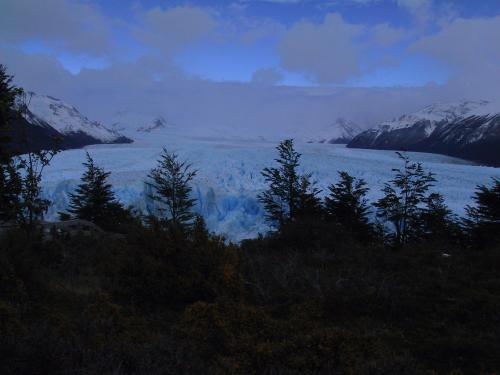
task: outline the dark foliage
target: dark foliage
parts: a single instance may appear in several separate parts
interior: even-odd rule
[[[360,235],[369,224],[366,220],[365,183],[343,173],[340,182],[331,186],[326,205],[329,215],[310,215],[320,208],[307,174],[305,179],[294,172],[299,159],[287,166],[293,185],[293,220],[283,221],[279,231],[235,245],[208,231],[202,218],[190,212],[191,205],[185,205],[191,225],[165,229],[165,219],[130,220],[122,235],[115,234],[119,222],[110,222],[106,233],[55,233],[33,236],[19,229],[0,233],[0,374],[348,374],[494,374],[500,372],[500,242],[496,242],[490,225],[498,225],[498,179],[491,188],[480,186],[474,198],[477,207],[468,208],[473,228],[483,228],[480,243],[475,236],[466,237],[459,226],[451,252],[438,239],[448,238],[442,227],[450,214],[440,196],[427,191],[433,178],[405,159],[405,168],[386,189],[394,197],[384,209],[392,210],[392,204],[407,216],[402,228],[418,230],[418,237],[406,233],[404,251],[394,251],[371,229],[370,241]],[[94,207],[89,215],[107,216],[101,210],[114,201],[105,173],[88,156],[86,172],[74,208]],[[174,157],[167,160],[161,182],[172,182],[173,170],[184,188],[182,196],[165,189],[164,204],[188,196],[191,171]],[[283,200],[291,194],[272,196]],[[288,143],[289,155],[296,155]],[[281,180],[283,168],[275,176]]]
[[[106,181],[111,174],[95,164],[89,153],[86,154],[87,161],[83,163],[85,171],[81,178],[81,184],[79,184],[74,193],[70,193],[70,202],[68,210],[70,216],[61,212],[61,219],[69,219],[71,215],[75,218],[87,220],[96,224],[106,229],[117,228],[126,221],[130,220],[132,214],[123,208],[122,204],[116,200],[111,184]]]
[[[5,221],[12,220],[13,209],[15,194],[15,183],[10,179],[14,171],[8,167],[11,162],[10,153],[8,152],[9,136],[8,138],[10,123],[15,112],[14,109],[16,99],[23,91],[12,84],[13,77],[8,74],[5,66],[0,64],[0,221]]]
[[[329,194],[325,199],[325,208],[327,219],[342,226],[345,230],[352,231],[362,237],[368,239],[371,235],[373,230],[368,217],[369,211],[369,207],[366,195],[369,190],[366,183],[363,179],[357,179],[351,176],[346,171],[339,171],[340,181],[336,184],[329,185]]]
[[[185,226],[191,223],[194,217],[192,210],[196,200],[191,198],[190,195],[192,189],[190,183],[197,173],[195,170],[191,170],[191,165],[184,161],[180,161],[177,154],[170,152],[164,148],[159,160],[157,167],[151,170],[147,184],[152,188],[151,199],[159,204],[157,208],[160,212],[163,220],[176,226]]]
[[[475,202],[475,206],[470,206],[466,207],[468,218],[466,224],[471,234],[474,238],[474,242],[480,243],[481,245],[500,240],[500,179],[493,178],[491,187],[483,185],[479,185],[475,193],[472,198]]]
[[[299,175],[298,168],[301,154],[296,151],[292,139],[288,139],[281,142],[277,147],[279,157],[274,160],[278,163],[278,167],[263,168],[262,174],[268,184],[268,188],[258,196],[259,201],[263,204],[266,211],[266,216],[270,223],[279,228],[288,223],[305,216],[312,216],[318,213],[321,205],[318,195],[320,192],[315,186],[310,174]]]
[[[423,220],[422,215],[427,211],[422,207],[426,203],[430,203],[427,208],[431,209],[433,204],[437,208],[436,203],[441,199],[436,195],[430,195],[429,190],[436,181],[432,173],[426,173],[420,163],[413,163],[406,154],[397,153],[404,164],[402,169],[392,169],[395,174],[394,179],[384,185],[383,191],[384,196],[373,205],[377,208],[377,216],[384,221],[392,224],[393,229],[390,233],[396,245],[401,246],[406,244],[411,241],[416,241],[422,237],[424,229],[422,226]]]

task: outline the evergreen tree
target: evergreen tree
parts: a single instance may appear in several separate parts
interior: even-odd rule
[[[13,76],[7,74],[6,67],[0,63],[0,163],[6,162],[7,153],[2,144],[8,143],[7,133],[7,129],[12,116],[15,112],[14,108],[17,97],[22,93],[22,89],[19,88],[12,84]]]
[[[500,178],[492,178],[493,182],[491,187],[484,185],[478,185],[477,189],[472,198],[475,202],[475,206],[467,206],[466,210],[468,218],[465,221],[466,225],[476,241],[481,245],[500,240]]]
[[[432,193],[424,200],[425,204],[420,216],[420,235],[428,239],[437,240],[444,242],[449,242],[451,236],[455,235],[459,229],[450,209],[446,205],[443,196],[439,193]]]
[[[279,157],[275,160],[279,166],[277,167],[264,168],[262,174],[268,184],[268,189],[261,193],[258,197],[259,201],[263,204],[267,213],[266,216],[271,223],[280,227],[287,222],[292,221],[303,215],[309,215],[317,211],[320,206],[320,201],[317,196],[321,191],[314,187],[315,183],[311,181],[311,175],[307,174],[302,176],[297,171],[301,155],[294,148],[294,144],[292,139],[288,139],[281,142],[277,147]]]
[[[330,194],[325,199],[325,210],[328,219],[343,226],[359,234],[368,235],[371,231],[371,226],[368,218],[369,208],[366,197],[368,190],[366,182],[362,179],[357,179],[351,176],[346,171],[339,171],[340,181],[336,184],[329,185]]]
[[[170,152],[164,148],[159,160],[157,167],[151,170],[147,184],[152,188],[151,199],[159,203],[159,209],[167,222],[182,227],[192,223],[194,216],[192,211],[196,200],[189,197],[192,190],[190,183],[196,175],[197,171],[191,169],[191,165],[184,161],[180,161],[177,154]]]
[[[395,240],[397,244],[403,245],[414,239],[419,238],[422,233],[421,221],[423,210],[423,205],[430,200],[428,193],[434,182],[436,181],[432,173],[426,173],[420,163],[412,163],[407,155],[397,152],[398,156],[403,160],[404,164],[403,169],[392,169],[396,176],[388,183],[386,183],[383,189],[384,196],[374,204],[377,209],[377,217],[393,224],[395,233]]]
[[[8,152],[7,145],[9,141],[8,134],[9,123],[12,116],[15,113],[14,108],[16,99],[23,90],[12,84],[13,77],[7,74],[6,67],[0,63],[0,221],[7,221],[15,218],[14,214],[17,198],[20,193],[20,185],[18,179],[20,177],[17,173],[18,170]]]
[[[112,189],[112,185],[106,182],[111,172],[105,172],[102,168],[97,166],[89,153],[86,153],[87,162],[83,163],[86,169],[81,179],[81,184],[76,188],[75,192],[70,194],[70,204],[68,210],[74,217],[90,221],[105,228],[119,224],[119,219],[123,217],[125,209],[116,199]]]
[[[316,218],[321,215],[323,209],[321,199],[318,197],[322,190],[316,187],[316,182],[311,180],[312,176],[310,173],[305,175],[300,176],[300,181],[298,195],[298,202],[296,212],[296,218]]]
[[[48,209],[50,201],[43,198],[41,184],[43,172],[58,151],[54,150],[32,150],[29,146],[30,139],[25,136],[23,140],[28,151],[24,156],[12,156],[3,146],[0,151],[0,220],[13,220],[29,235],[34,231],[37,223],[41,220]],[[6,129],[9,125],[9,122],[13,116],[26,116],[31,96],[27,96],[21,89],[11,86],[12,77],[7,75],[4,67],[0,65],[0,135],[6,135]]]

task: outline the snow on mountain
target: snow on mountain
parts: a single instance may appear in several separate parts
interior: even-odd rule
[[[317,131],[313,131],[314,134],[306,138],[308,142],[313,143],[345,144],[351,141],[355,136],[361,132],[361,128],[355,123],[349,120],[342,118],[338,118],[335,122],[327,126],[322,128]]]
[[[161,116],[153,120],[152,124],[145,125],[138,128],[137,131],[140,132],[144,132],[149,133],[153,131],[164,129],[167,127],[167,123],[165,119]]]
[[[411,127],[420,122],[424,121],[428,122],[428,126],[426,128],[426,134],[430,135],[435,128],[436,124],[444,122],[449,123],[465,117],[482,107],[490,103],[486,101],[461,101],[463,102],[443,104],[445,103],[439,103],[428,106],[421,110],[411,114],[406,114],[390,121],[384,122],[379,126],[382,131],[391,131]]]
[[[124,133],[136,139],[137,137],[142,138],[142,135],[136,133],[146,133],[168,131],[178,131],[177,127],[175,126],[162,115],[154,115],[137,112],[130,110],[121,110],[115,112],[111,119],[112,128]]]
[[[463,101],[458,103],[446,104],[434,104],[414,113],[403,115],[396,119],[382,123],[379,127],[365,131],[356,136],[347,147],[356,148],[391,149],[441,153],[495,165],[500,165],[500,107],[499,103],[483,101]]]
[[[34,93],[29,93],[28,98],[28,108],[30,113],[25,116],[28,121],[43,122],[49,125],[61,134],[66,135],[83,134],[96,140],[101,143],[114,143],[124,141],[124,137],[116,131],[107,128],[99,122],[92,121],[83,115],[74,107],[54,97],[42,95]]]

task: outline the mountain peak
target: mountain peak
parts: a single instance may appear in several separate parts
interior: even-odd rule
[[[500,143],[500,104],[486,101],[461,101],[454,103],[436,103],[410,114],[403,115],[396,119],[382,123],[378,128],[368,130],[358,135],[349,143],[348,147],[435,152],[498,165],[500,161],[498,150]]]
[[[104,126],[98,122],[89,120],[86,116],[82,115],[75,107],[59,99],[52,96],[38,94],[33,92],[28,92],[28,108],[29,114],[25,116],[27,120],[32,120],[36,118],[48,124],[60,133],[66,135],[82,133],[93,138],[102,143],[112,143],[124,138],[121,134]]]
[[[346,119],[342,117],[338,117],[335,121],[313,133],[313,134],[308,136],[308,142],[313,143],[323,143],[340,144],[347,143],[355,137],[361,130],[360,126],[350,120]]]
[[[151,123],[141,126],[137,129],[138,132],[142,132],[149,133],[156,130],[165,129],[169,126],[167,122],[163,116],[158,116],[151,121]]]

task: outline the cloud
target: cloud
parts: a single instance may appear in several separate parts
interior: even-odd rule
[[[254,83],[264,85],[274,85],[281,82],[284,78],[282,73],[281,73],[275,69],[271,68],[265,68],[257,70],[253,73],[251,81]]]
[[[0,5],[0,40],[7,43],[20,43],[28,41],[35,41],[42,42],[46,47],[55,49],[94,55],[102,55],[108,53],[111,46],[110,39],[111,33],[110,26],[113,21],[105,17],[97,9],[86,3],[71,2],[66,0],[1,0]]]
[[[379,45],[383,47],[388,47],[397,43],[404,39],[408,34],[406,30],[399,28],[395,28],[386,23],[376,25],[372,28],[373,38],[375,42]]]
[[[436,86],[418,88],[305,88],[225,82],[217,82],[187,77],[180,71],[164,65],[160,60],[153,58],[142,59],[134,63],[116,64],[102,70],[83,69],[79,74],[73,75],[68,72],[54,58],[42,55],[28,56],[20,52],[1,50],[10,72],[14,73],[16,82],[27,89],[58,97],[74,105],[85,115],[110,125],[115,121],[117,112],[125,110],[150,117],[161,115],[179,126],[193,129],[193,134],[204,135],[215,129],[225,129],[223,135],[230,131],[241,136],[253,136],[260,135],[274,139],[286,136],[291,129],[308,129],[312,132],[332,123],[338,117],[347,117],[367,127],[403,113],[416,110],[436,100],[456,100],[458,93]],[[154,79],[158,74],[163,78]]]
[[[241,133],[281,136],[290,128],[307,128],[312,130],[330,124],[338,117],[346,117],[367,126],[418,109],[435,101],[456,100],[462,98],[491,98],[500,86],[499,53],[500,17],[483,19],[448,19],[435,34],[422,37],[422,33],[396,28],[388,23],[371,26],[351,24],[335,13],[329,14],[320,23],[304,20],[288,27],[261,17],[252,18],[245,15],[230,20],[210,9],[191,6],[169,8],[136,9],[134,23],[125,26],[149,51],[136,61],[125,63],[113,58],[105,69],[83,69],[77,74],[71,74],[52,56],[45,54],[26,54],[12,48],[0,48],[1,59],[16,76],[16,82],[27,89],[59,97],[74,105],[91,118],[111,124],[117,111],[126,110],[151,116],[162,115],[180,126],[194,127],[201,135],[206,129],[222,127]],[[14,24],[10,19],[23,19],[23,8],[17,4],[28,4],[27,0],[0,0],[0,40],[5,44],[13,44],[36,38],[56,48],[90,51],[105,54],[110,48],[109,25],[114,23],[86,3],[77,3],[60,0],[47,0],[42,3],[52,10],[56,4],[62,7],[53,14],[44,14],[39,2],[31,1],[47,20],[38,20],[30,9],[26,17],[34,24]],[[188,76],[171,61],[185,46],[203,41],[208,38],[235,43],[276,42],[281,66],[277,69],[262,68],[255,71],[251,83],[217,82]],[[360,61],[372,68],[391,62],[400,63],[401,55],[389,53],[394,43],[415,41],[407,53],[416,53],[431,57],[455,69],[456,73],[447,85],[406,88],[375,88],[287,87],[280,84],[283,70],[302,73],[319,83],[340,83],[362,74]],[[68,16],[72,24],[63,20],[58,25],[55,17]],[[101,28],[104,36],[89,45]],[[88,34],[75,27],[87,24]],[[388,57],[385,62],[373,61],[380,56]],[[374,49],[379,54],[367,61]],[[275,66],[267,61],[265,66]]]
[[[358,62],[360,51],[355,40],[363,30],[362,26],[346,23],[339,14],[331,13],[325,16],[324,23],[318,25],[308,21],[300,21],[285,33],[278,46],[278,51],[283,68],[304,73],[316,81],[322,83],[343,82],[360,73]]]
[[[162,52],[170,55],[188,44],[193,43],[205,37],[213,32],[217,24],[213,13],[209,10],[203,8],[188,6],[180,6],[171,8],[165,10],[159,7],[140,13],[139,17],[140,21],[139,25],[134,28],[134,35],[143,43],[154,48],[158,49]]]
[[[416,18],[420,23],[424,23],[430,20],[432,16],[432,10],[433,0],[395,0],[398,6],[406,10]]]
[[[423,37],[410,47],[410,51],[426,54],[444,63],[452,69],[454,73],[452,84],[465,87],[471,92],[483,91],[485,99],[494,95],[499,96],[498,89],[500,85],[500,48],[496,47],[500,45],[500,16],[488,18],[466,19],[459,18],[449,23],[435,34]]]
[[[500,27],[500,16],[495,17],[478,19],[457,19],[453,21],[436,33],[422,38],[412,46],[412,50],[423,52],[431,55],[445,62],[460,68],[480,65],[484,63],[500,65]]]

